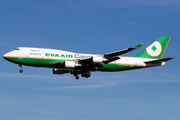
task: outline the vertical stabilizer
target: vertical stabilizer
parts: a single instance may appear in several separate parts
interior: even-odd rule
[[[149,46],[147,48],[137,55],[135,57],[147,58],[156,59],[160,59],[162,58],[168,44],[171,38],[172,37],[162,37],[160,38]]]

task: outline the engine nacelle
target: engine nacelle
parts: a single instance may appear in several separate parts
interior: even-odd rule
[[[69,73],[69,71],[67,70],[53,69],[53,74],[60,74]]]
[[[64,62],[65,68],[75,68],[76,66],[76,65],[75,61],[66,61]]]
[[[92,62],[95,63],[103,63],[104,61],[104,57],[102,56],[93,56],[92,58]]]
[[[59,62],[53,63],[57,65],[58,65],[63,68],[65,68],[72,69],[79,66],[82,66],[74,61],[61,61],[63,62]]]

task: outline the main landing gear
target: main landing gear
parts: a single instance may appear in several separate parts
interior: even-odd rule
[[[72,73],[75,77],[77,81],[79,78],[78,74],[80,73],[77,71],[71,71],[71,75]]]
[[[20,68],[19,72],[22,73],[23,72],[22,65],[18,65],[20,66]]]
[[[71,72],[71,75],[72,73],[75,77],[77,81],[79,78],[78,74],[81,74],[81,76],[87,78],[91,76],[92,75],[88,72],[82,73],[78,73],[76,70],[75,72]]]
[[[79,76],[75,76],[76,78],[77,81],[79,78]]]
[[[87,78],[91,76],[91,74],[89,73],[82,73],[81,75],[82,77],[86,77]]]

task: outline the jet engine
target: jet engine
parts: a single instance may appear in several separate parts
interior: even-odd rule
[[[102,63],[103,61],[103,57],[101,56],[96,56],[92,57],[92,62],[95,63]]]
[[[80,66],[82,66],[74,61],[62,61],[60,62],[56,62],[53,64],[58,65],[64,68],[70,68],[70,69]]]
[[[53,74],[60,74],[69,73],[69,71],[67,70],[53,69]]]
[[[120,57],[116,56],[93,56],[91,59],[93,63],[107,63],[120,59]]]
[[[76,65],[75,61],[65,61],[64,64],[65,68],[75,68],[76,66]]]
[[[104,58],[104,56],[93,56],[92,58],[92,62],[95,63],[102,63],[106,61],[107,59]]]

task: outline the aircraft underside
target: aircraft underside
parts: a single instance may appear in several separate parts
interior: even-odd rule
[[[20,68],[19,72],[21,73],[23,72],[22,65],[36,67],[40,67],[53,68],[53,74],[60,74],[62,75],[66,73],[69,73],[75,76],[77,80],[78,79],[80,74],[81,76],[87,78],[91,76],[91,72],[98,71],[112,72],[117,71],[131,70],[132,69],[144,68],[145,66],[132,65],[113,63],[95,63],[87,64],[73,68],[67,68],[64,66],[60,64],[55,64],[53,63],[60,62],[65,62],[62,60],[56,60],[48,59],[30,58],[26,58],[20,57],[22,58],[14,57],[7,57],[6,59],[14,63],[19,64]]]

